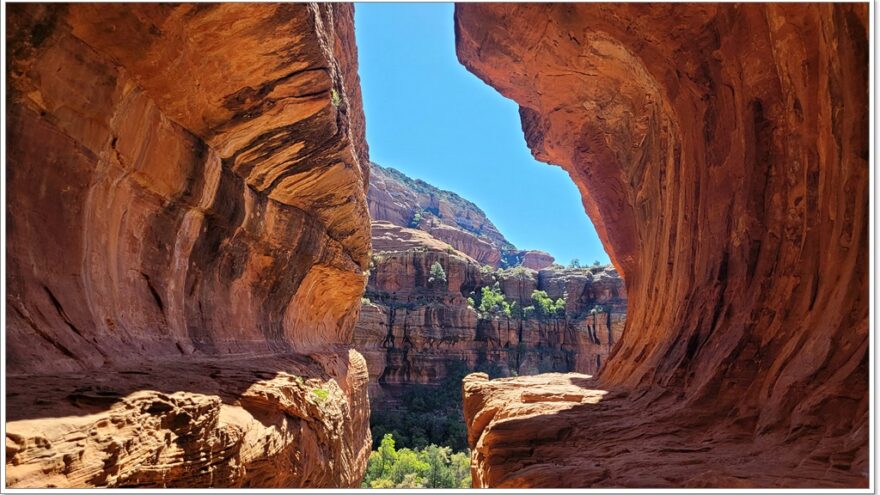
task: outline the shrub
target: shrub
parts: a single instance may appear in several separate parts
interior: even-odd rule
[[[557,317],[565,315],[565,301],[563,298],[559,298],[555,301],[547,295],[545,291],[534,290],[531,297],[535,314],[540,318]]]
[[[578,258],[575,258],[570,261],[568,268],[581,268],[582,266]]]
[[[565,316],[565,309],[566,301],[562,298],[558,298],[555,303],[555,310],[556,316],[563,317]]]
[[[435,261],[430,268],[430,276],[428,280],[429,283],[432,283],[441,281],[445,283],[447,280],[446,274],[442,266],[439,262]]]
[[[511,316],[511,309],[510,304],[506,301],[497,281],[492,287],[483,287],[481,290],[481,301],[478,310],[482,318],[489,318],[493,316],[500,315]]]
[[[421,216],[420,212],[416,212],[413,216],[410,223],[410,227],[418,227],[422,219],[422,214]]]
[[[342,101],[340,96],[338,92],[335,88],[331,88],[331,102],[334,107],[338,107],[340,106]]]
[[[316,401],[318,402],[322,402],[328,399],[329,395],[328,391],[321,388],[317,388],[317,389],[312,390],[312,394],[316,397]]]

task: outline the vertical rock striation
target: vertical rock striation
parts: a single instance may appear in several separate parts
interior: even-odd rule
[[[527,142],[537,159],[565,167],[581,191],[585,207],[626,284],[631,306],[626,331],[596,383],[573,378],[586,387],[610,391],[604,399],[535,415],[537,406],[492,408],[499,388],[475,377],[465,384],[465,406],[475,453],[474,481],[481,486],[867,486],[868,454],[868,9],[866,4],[460,5],[455,10],[458,59],[471,71],[518,104]]]
[[[349,348],[370,253],[366,189],[369,165],[360,97],[351,5],[301,4],[131,5],[120,4],[10,5],[8,21],[7,370],[7,481],[10,486],[357,486],[369,452],[365,362]]]

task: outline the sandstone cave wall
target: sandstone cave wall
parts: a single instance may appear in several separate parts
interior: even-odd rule
[[[706,415],[691,431],[740,431],[716,441],[720,443],[759,442],[765,447],[753,457],[765,460],[740,476],[766,483],[822,484],[863,478],[867,468],[868,354],[868,9],[866,4],[568,4],[564,5],[458,4],[454,15],[459,60],[471,71],[518,104],[527,143],[537,159],[564,167],[579,187],[586,208],[615,265],[624,276],[631,306],[623,336],[601,375],[598,386],[638,392],[643,408],[663,402],[664,416]],[[733,481],[709,476],[709,485]]]
[[[233,6],[84,6],[17,6],[10,10],[10,79],[8,199],[9,372],[67,370],[144,356],[298,350],[349,341],[369,249],[369,228],[364,197],[368,169],[355,61],[345,47],[354,47],[349,7],[320,8],[304,5],[276,5],[250,9]],[[314,304],[314,289],[330,288],[320,305]],[[338,107],[331,100],[331,91],[343,96]],[[334,29],[333,23],[349,22],[347,28]]]
[[[14,486],[346,486],[359,484],[369,452],[366,364],[350,345],[370,249],[366,191],[369,165],[361,104],[351,5],[270,4],[10,4],[7,28],[7,361],[9,410],[7,482]],[[80,431],[86,440],[79,442],[63,431]],[[96,424],[76,419],[90,413]],[[125,429],[132,421],[144,429]]]

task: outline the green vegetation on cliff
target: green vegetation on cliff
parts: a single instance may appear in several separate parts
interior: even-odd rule
[[[492,286],[481,287],[477,302],[472,298],[468,298],[468,305],[477,310],[480,319],[491,319],[497,316],[502,316],[520,319],[537,318],[541,319],[560,318],[565,317],[565,300],[561,297],[554,301],[544,290],[533,290],[531,297],[532,304],[524,307],[516,302],[507,300],[497,282]]]

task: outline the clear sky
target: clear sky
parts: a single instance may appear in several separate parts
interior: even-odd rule
[[[558,167],[538,162],[532,157],[523,137],[517,105],[502,96],[465,69],[457,60],[454,46],[453,3],[356,3],[355,23],[368,143],[372,162],[393,167],[414,178],[419,178],[437,187],[455,192],[478,205],[509,241],[521,249],[540,249],[548,252],[564,265],[576,257],[583,263],[608,262],[608,258],[584,210],[579,193],[566,172]]]

